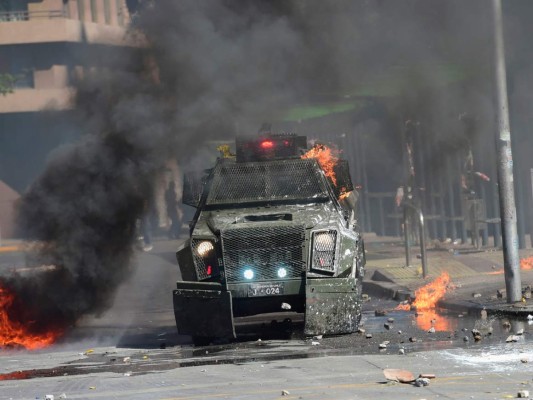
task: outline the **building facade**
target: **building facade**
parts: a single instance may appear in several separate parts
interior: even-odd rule
[[[0,0],[0,74],[8,74],[16,78],[12,93],[0,96],[0,180],[15,192],[22,193],[43,169],[50,151],[64,143],[73,142],[80,134],[79,129],[69,122],[73,91],[72,81],[94,68],[101,67],[106,55],[116,53],[117,49],[131,46],[126,37],[126,29],[131,17],[126,0]],[[12,229],[14,210],[5,206],[0,209],[0,220],[4,226],[0,227],[5,237]],[[11,198],[14,192],[7,190],[0,193],[10,193]],[[5,204],[5,199],[0,199],[0,203]]]

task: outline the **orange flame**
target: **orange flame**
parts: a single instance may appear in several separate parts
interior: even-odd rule
[[[533,255],[532,257],[528,257],[520,260],[520,266],[521,270],[532,270],[533,268]]]
[[[337,185],[337,181],[335,171],[334,173],[334,168],[337,163],[339,159],[334,150],[327,146],[322,144],[315,144],[311,149],[301,156],[302,159],[316,158],[321,168],[324,172],[326,176],[330,178],[335,186]]]
[[[520,269],[525,271],[529,270],[533,270],[533,256],[525,258],[524,258],[520,260]],[[501,269],[493,271],[484,273],[487,275],[497,275],[504,274],[504,269]]]
[[[445,294],[450,284],[450,278],[448,272],[444,272],[433,281],[420,288],[415,291],[415,301],[411,304],[400,304],[394,309],[409,311],[411,307],[415,307],[419,313],[417,317],[417,325],[422,329],[426,330],[432,327],[434,327],[436,331],[448,331],[454,329],[450,322],[446,319],[439,316],[434,310],[438,302]]]
[[[0,286],[0,348],[13,347],[17,348],[22,347],[31,350],[40,349],[48,346],[54,343],[59,337],[63,335],[64,330],[60,328],[46,330],[45,332],[34,332],[34,321],[26,325],[12,318],[13,311],[13,307],[15,300],[15,294],[10,291],[6,288]]]

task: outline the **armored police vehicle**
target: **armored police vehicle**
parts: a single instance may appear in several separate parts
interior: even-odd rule
[[[292,135],[269,135],[254,139],[236,139],[236,157],[226,152],[226,157],[219,158],[213,168],[198,175],[185,175],[183,203],[196,206],[196,213],[191,224],[190,238],[176,253],[183,281],[178,281],[173,294],[175,317],[179,333],[193,336],[195,344],[206,343],[215,338],[235,338],[235,317],[291,310],[304,314],[304,334],[309,335],[352,333],[357,330],[361,315],[362,280],[364,273],[364,246],[355,218],[356,197],[345,160],[330,157],[322,160],[326,146],[316,145],[308,152],[305,137]]]

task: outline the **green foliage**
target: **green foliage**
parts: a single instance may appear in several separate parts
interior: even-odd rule
[[[6,95],[13,92],[13,88],[17,79],[16,77],[10,74],[4,73],[0,73],[0,95]]]

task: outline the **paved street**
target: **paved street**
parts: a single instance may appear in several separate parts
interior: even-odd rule
[[[412,399],[455,398],[499,399],[516,395],[519,390],[530,390],[531,380],[529,362],[533,362],[530,340],[533,330],[523,315],[509,320],[493,317],[483,321],[474,307],[469,311],[441,311],[433,316],[393,310],[398,301],[373,296],[364,306],[363,328],[374,337],[362,334],[316,339],[302,337],[298,317],[293,315],[295,332],[283,330],[272,332],[257,324],[259,334],[245,337],[236,343],[194,348],[189,337],[177,335],[174,323],[171,291],[179,274],[174,257],[175,241],[158,241],[151,253],[137,252],[131,278],[119,288],[113,307],[101,316],[83,318],[74,330],[52,347],[34,352],[9,350],[0,353],[0,372],[5,380],[0,383],[0,399],[27,399],[43,398],[48,394],[59,396],[64,393],[69,398],[126,398],[130,399],[243,398],[263,399],[282,398],[322,399],[353,398],[367,399],[386,398]],[[387,383],[383,374],[384,368],[402,368],[411,371],[416,377],[421,373],[437,375],[428,387],[416,387],[410,384]],[[372,243],[369,247],[369,270],[375,269],[386,262],[393,266],[394,257],[385,257]],[[10,273],[9,263],[15,260],[23,265],[23,253],[1,254],[3,273]],[[471,330],[489,326],[491,334],[474,343]],[[437,318],[437,332],[429,335],[427,317]],[[515,343],[505,343],[506,337],[521,330],[525,331]],[[417,278],[404,286],[411,290],[425,282]],[[466,277],[455,276],[465,282],[463,292],[473,288]],[[375,316],[374,309],[388,310],[386,316]],[[393,318],[392,330],[384,327],[389,318]],[[463,300],[469,300],[472,295],[464,292]],[[439,265],[443,265],[445,253],[441,253]],[[386,341],[390,342],[383,350],[378,346]],[[430,255],[429,261],[435,263],[436,258]]]

